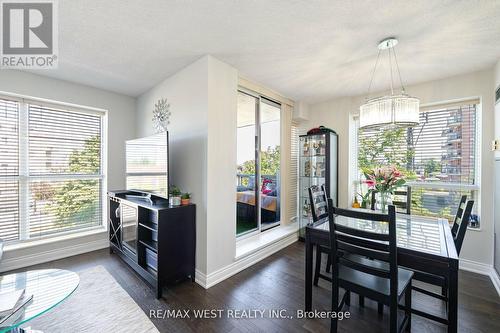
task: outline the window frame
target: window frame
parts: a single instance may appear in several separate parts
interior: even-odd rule
[[[61,238],[77,236],[82,233],[82,237],[91,232],[103,232],[107,231],[107,211],[106,199],[107,195],[108,139],[108,110],[92,107],[28,96],[0,91],[0,98],[17,102],[19,105],[18,116],[18,149],[19,159],[17,176],[6,176],[1,178],[16,180],[18,184],[19,228],[19,238],[16,240],[10,240],[6,241],[6,246],[20,246],[41,241],[44,242],[54,239],[54,241]],[[50,108],[56,111],[95,115],[100,116],[100,137],[101,141],[100,158],[100,167],[99,174],[89,174],[29,175],[29,104],[41,105],[39,106]],[[87,180],[89,179],[99,180],[100,184],[101,218],[99,225],[80,229],[63,231],[41,236],[33,237],[29,238],[29,202],[30,196],[29,185],[31,181],[44,180],[56,181],[61,180]]]
[[[456,100],[422,104],[420,106],[420,112],[429,111],[433,109],[437,109],[467,104],[475,104],[476,108],[476,117],[475,132],[476,138],[475,146],[474,167],[476,171],[474,174],[474,184],[466,184],[439,182],[408,182],[407,185],[416,188],[422,188],[438,190],[442,189],[453,190],[465,190],[477,192],[478,199],[475,203],[475,210],[480,218],[481,216],[481,203],[483,194],[481,190],[481,169],[482,147],[482,137],[481,133],[482,123],[482,99],[475,96]],[[349,160],[350,166],[348,171],[349,187],[349,204],[356,193],[355,188],[361,183],[358,177],[359,171],[358,159],[359,151],[358,143],[359,127],[359,113],[354,113],[349,118]],[[481,231],[481,221],[478,228],[467,227],[469,229],[477,231]]]

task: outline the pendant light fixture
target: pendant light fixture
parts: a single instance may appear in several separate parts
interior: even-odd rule
[[[369,129],[374,129],[388,126],[399,127],[413,127],[419,125],[419,99],[406,94],[404,86],[401,77],[394,47],[399,43],[396,38],[391,37],[383,40],[379,43],[378,48],[379,49],[375,65],[369,85],[366,103],[360,106],[360,128]],[[369,95],[373,80],[381,54],[384,50],[387,50],[389,62],[391,95],[388,95],[369,99]],[[399,79],[401,88],[401,93],[397,94],[394,93],[393,66],[393,57]]]

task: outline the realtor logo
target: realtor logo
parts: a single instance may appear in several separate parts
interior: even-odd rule
[[[2,20],[1,29],[1,62],[0,64],[2,68],[57,68],[57,7],[54,0],[25,0],[9,1],[5,0],[1,2],[1,16]]]

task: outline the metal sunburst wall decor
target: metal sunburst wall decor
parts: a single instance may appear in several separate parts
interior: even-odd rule
[[[158,100],[154,107],[152,120],[155,128],[158,133],[165,131],[167,131],[167,127],[170,123],[170,118],[171,114],[170,109],[170,104],[168,103],[166,97]]]

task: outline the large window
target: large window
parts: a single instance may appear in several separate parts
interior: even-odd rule
[[[260,230],[264,230],[279,225],[281,216],[280,201],[280,190],[281,186],[280,171],[281,149],[281,105],[264,97],[255,94],[239,91],[238,95],[237,116],[237,168],[236,172],[237,202],[237,226],[236,234],[241,235]]]
[[[378,130],[366,130],[358,129],[357,134],[358,160],[358,179],[363,179],[363,170],[372,168],[376,166],[389,164],[397,166],[404,171],[408,178],[408,184],[412,187],[411,209],[413,214],[442,217],[452,220],[456,211],[460,198],[464,194],[478,203],[479,186],[478,177],[478,135],[477,126],[478,118],[477,101],[449,105],[429,107],[421,109],[419,126],[408,129],[385,128]],[[361,184],[357,191],[366,191]],[[474,218],[478,220],[476,212]]]
[[[0,237],[9,242],[23,241],[102,226],[102,204],[104,175],[102,166],[103,128],[103,113],[91,111],[78,110],[19,99],[3,98],[0,102]]]

